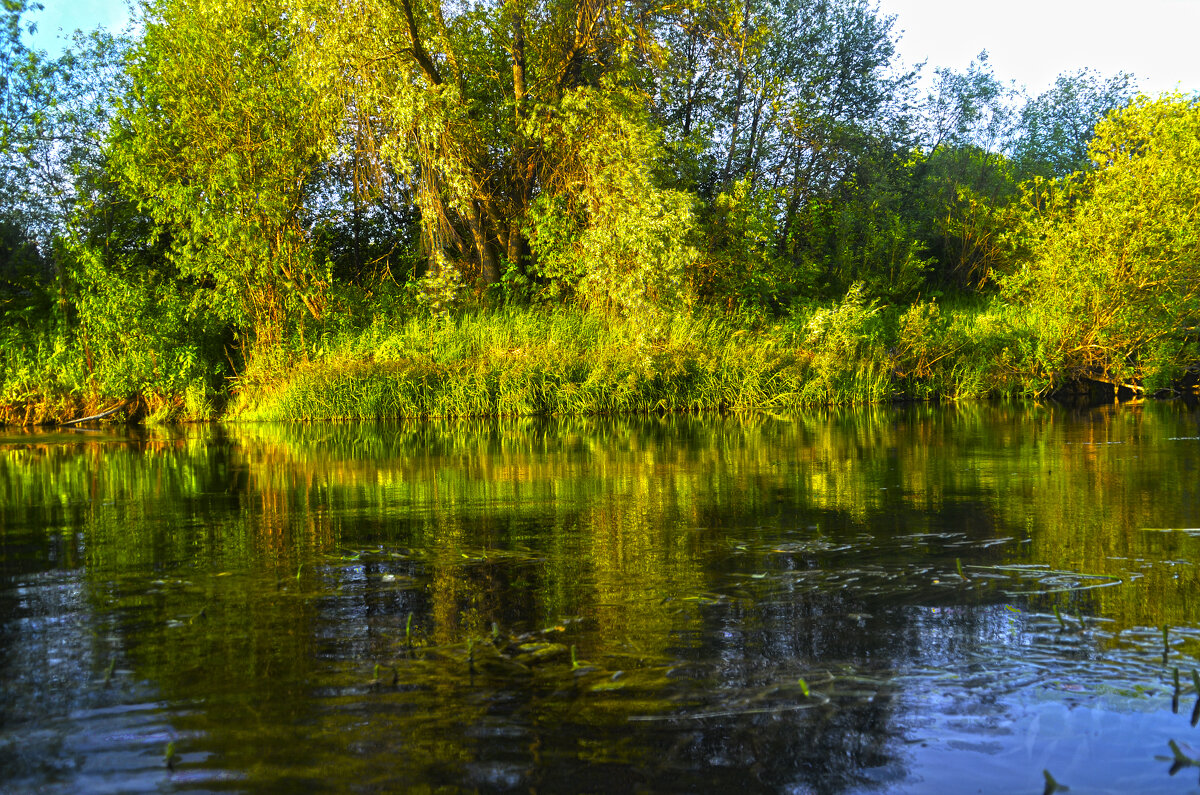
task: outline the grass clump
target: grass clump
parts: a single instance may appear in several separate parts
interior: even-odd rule
[[[794,352],[781,349],[769,335],[753,335],[720,317],[679,316],[664,323],[652,334],[632,321],[619,321],[567,307],[550,312],[506,307],[502,310],[465,312],[452,318],[412,318],[396,323],[380,317],[361,333],[344,336],[323,353],[281,374],[253,367],[245,374],[231,413],[245,419],[308,419],[553,414],[582,414],[768,408],[786,402],[800,388],[803,373]]]

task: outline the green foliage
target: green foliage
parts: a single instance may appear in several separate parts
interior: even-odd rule
[[[979,289],[988,281],[993,271],[1006,269],[1012,254],[1006,234],[1012,225],[1012,202],[1020,194],[1012,164],[1004,155],[987,151],[971,144],[941,146],[916,163],[915,172],[918,182],[915,194],[921,236],[934,264],[933,275],[939,285],[961,289]]]
[[[94,178],[103,172],[103,143],[113,111],[113,102],[123,79],[120,69],[128,43],[105,33],[97,32],[89,35],[77,34],[72,47],[56,59],[19,47],[9,55],[10,64],[0,79],[0,221],[19,227],[48,260],[52,254],[54,237],[67,233],[72,215],[89,196]]]
[[[944,68],[935,69],[935,79],[926,102],[925,136],[927,150],[931,153],[944,146],[959,147],[968,145],[992,152],[1005,146],[1013,128],[1015,114],[1012,105],[1016,92],[1012,84],[1006,84],[996,77],[988,59],[988,54],[985,50],[972,60],[965,72]]]
[[[929,263],[923,245],[917,236],[917,225],[905,216],[901,194],[887,185],[869,185],[863,188],[852,180],[843,186],[838,196],[823,200],[813,200],[796,215],[788,243],[789,252],[795,261],[815,263],[829,292],[863,289],[868,295],[898,300],[912,297],[922,288]]]
[[[1051,88],[1027,102],[1021,112],[1018,136],[1013,149],[1014,158],[1024,178],[1035,176],[1054,178],[1089,169],[1091,165],[1088,149],[1095,125],[1111,111],[1126,106],[1134,95],[1134,79],[1124,72],[1105,79],[1095,70],[1083,69],[1076,72],[1060,75]]]
[[[690,244],[693,202],[686,194],[657,187],[650,165],[660,158],[659,138],[635,98],[619,91],[580,89],[565,96],[554,115],[536,122],[535,137],[554,154],[555,168],[531,210],[530,246],[536,258],[535,273],[553,284],[573,289],[588,303],[644,316],[654,308],[670,307],[681,296],[683,272],[697,256]]]
[[[1018,192],[1014,167],[1004,153],[1017,127],[1016,89],[996,78],[984,51],[962,72],[939,68],[926,104],[922,150],[912,158],[910,214],[931,260],[930,281],[941,289],[977,290],[987,282],[993,269],[1004,265],[1008,254],[1003,237],[1009,223],[1007,208]]]
[[[508,308],[486,312],[455,312],[448,317],[396,320],[380,315],[365,330],[340,335],[304,365],[280,370],[269,357],[255,360],[241,378],[233,410],[236,417],[262,420],[606,413],[695,410],[785,410],[814,405],[880,402],[900,397],[961,399],[1025,392],[1038,364],[1029,342],[1033,331],[1001,307],[990,304],[957,307],[948,311],[927,303],[903,310],[889,309],[856,284],[841,301],[798,312],[779,326],[747,325],[724,313],[677,314],[655,337],[647,337],[642,318],[607,317],[579,309]]]
[[[1180,95],[1153,100],[1143,97],[1099,123],[1089,151],[1095,170],[1057,182],[1034,181],[1028,190],[1026,223],[1023,232],[1032,259],[1004,281],[1006,295],[1038,314],[1044,326],[1050,364],[1057,379],[1086,377],[1118,384],[1181,368],[1194,356],[1200,294],[1200,248],[1196,221],[1200,200],[1200,103]]]
[[[891,393],[889,375],[884,365],[881,314],[882,307],[877,300],[869,299],[863,283],[854,283],[839,304],[814,311],[803,325],[802,345],[807,356],[810,372],[801,392],[801,402],[812,404],[875,402],[889,398]]]
[[[779,255],[777,243],[777,221],[781,199],[780,192],[757,188],[748,178],[739,180],[716,197],[701,228],[707,233],[703,254],[692,274],[692,288],[700,298],[710,301],[725,300],[751,309],[773,310],[790,301],[814,293],[818,273],[815,267],[793,267],[787,259]]]
[[[225,323],[196,290],[160,272],[135,268],[136,258],[122,266],[91,246],[82,246],[72,253],[72,275],[81,288],[73,300],[79,315],[74,337],[86,360],[86,388],[95,395],[121,399],[138,395],[149,413],[160,418],[209,419],[226,371],[224,345],[229,342]]]
[[[18,325],[28,332],[39,326],[41,321],[50,315],[53,306],[52,295],[47,288],[53,275],[50,263],[39,251],[36,241],[30,239],[24,229],[14,223],[0,221],[0,315],[6,324]]]
[[[457,271],[452,269],[440,269],[416,282],[415,299],[418,305],[426,309],[434,316],[449,320],[451,310],[457,306],[462,298],[463,286],[461,277]]]
[[[217,386],[210,365],[197,366],[194,348],[205,344],[206,329],[192,318],[168,322],[172,307],[189,299],[176,283],[159,278],[153,259],[131,256],[130,251],[145,248],[144,227],[130,221],[128,211],[111,212],[123,203],[114,197],[104,173],[107,157],[103,144],[123,78],[126,42],[101,33],[76,36],[73,47],[56,59],[21,49],[6,76],[0,180],[5,186],[0,201],[0,342],[0,407],[8,418],[15,412],[26,422],[65,417],[137,397],[137,411],[176,411],[186,393],[213,395]],[[142,288],[144,281],[157,278],[161,286],[148,295]]]
[[[889,330],[889,357],[896,389],[907,398],[975,399],[990,396],[1042,393],[1048,386],[1037,353],[1039,338],[1036,323],[996,299],[976,299],[956,302],[920,301],[896,310],[894,329]]]
[[[1010,270],[1017,256],[1010,231],[1015,227],[1020,182],[1031,177],[1064,175],[1087,167],[1087,145],[1094,125],[1108,110],[1126,104],[1131,78],[1124,74],[1105,80],[1090,70],[1060,76],[1052,89],[1018,107],[1016,91],[996,78],[984,52],[963,73],[940,68],[927,102],[924,148],[913,164],[911,214],[934,265],[930,276],[943,288],[978,290],[988,284],[993,274]]]
[[[665,235],[677,225],[687,228],[687,198],[661,191],[652,177],[661,135],[648,123],[644,98],[629,88],[639,77],[634,41],[657,23],[657,10],[646,9],[634,24],[621,4],[603,2],[584,8],[554,0],[524,4],[488,3],[467,6],[410,0],[358,4],[352,13],[326,0],[297,3],[307,34],[296,39],[319,93],[340,98],[356,154],[378,185],[389,172],[408,184],[420,217],[422,255],[432,272],[453,267],[465,280],[496,284],[507,267],[522,275],[542,274],[547,281],[595,301],[602,290],[620,308],[670,297],[676,292],[673,255],[687,251]],[[536,254],[526,235],[537,233]]]
[[[327,269],[315,256],[306,220],[316,192],[315,171],[331,142],[332,113],[329,101],[306,83],[307,69],[293,45],[295,23],[283,2],[256,3],[248,7],[201,0],[162,0],[149,3],[144,10],[145,33],[130,63],[131,83],[110,148],[112,168],[120,187],[156,225],[153,234],[169,241],[166,255],[181,275],[214,285],[210,295],[224,315],[267,338],[278,337],[285,322],[289,297],[298,298],[312,315],[320,317]]]
[[[790,0],[774,5],[757,5],[739,0],[720,0],[681,10],[678,24],[665,31],[671,46],[656,108],[672,147],[670,166],[676,180],[706,201],[704,233],[708,247],[692,280],[703,297],[718,303],[780,310],[792,301],[812,299],[818,291],[839,296],[856,280],[868,281],[878,294],[898,294],[910,289],[908,266],[920,270],[905,222],[895,217],[867,220],[880,202],[885,217],[894,208],[888,193],[899,196],[903,182],[886,183],[893,156],[909,151],[913,134],[899,109],[911,91],[915,75],[893,68],[894,42],[891,20],[859,0]],[[896,285],[890,283],[897,270],[905,272]]]
[[[396,323],[380,318],[360,335],[349,335],[325,356],[286,373],[247,373],[234,410],[241,416],[255,419],[407,417],[534,414],[579,414],[718,409],[749,410],[797,406],[806,371],[804,363],[776,338],[753,334],[719,317],[674,317],[655,339],[647,339],[642,318],[609,317],[580,310],[507,309],[494,313],[457,315],[451,323],[425,319]]]

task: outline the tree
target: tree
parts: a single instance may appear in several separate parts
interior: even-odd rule
[[[1015,87],[999,80],[992,71],[987,51],[982,51],[968,66],[964,73],[943,67],[936,69],[934,82],[925,103],[923,149],[930,154],[945,146],[956,147],[971,145],[988,152],[997,152],[1006,148],[1014,121],[1013,102],[1017,94]]]
[[[822,288],[841,294],[851,282],[864,276],[878,292],[892,294],[910,289],[910,280],[891,278],[897,260],[916,266],[911,247],[895,237],[908,234],[888,219],[886,231],[866,221],[873,204],[894,190],[878,181],[894,171],[893,160],[905,161],[913,142],[906,116],[915,74],[893,70],[892,20],[863,0],[711,0],[691,6],[681,25],[667,29],[671,55],[658,104],[680,183],[695,188],[706,203],[703,217],[710,246],[693,281],[731,292],[732,299],[776,304]],[[737,229],[753,229],[752,239],[738,236]],[[765,288],[764,277],[778,283],[779,289]],[[743,284],[736,278],[739,266],[745,275]]]
[[[945,143],[927,155],[918,158],[911,208],[919,228],[918,235],[935,266],[931,275],[943,286],[969,290],[980,289],[988,283],[994,271],[1005,268],[1011,256],[1005,237],[1011,222],[1010,206],[1020,194],[1014,166],[1005,153],[990,151],[969,143]]]
[[[51,296],[46,288],[52,274],[50,262],[41,253],[35,240],[31,239],[26,230],[11,221],[0,221],[0,317],[2,326],[19,326],[26,334],[50,313],[52,304]]]
[[[0,60],[5,66],[0,78],[0,326],[6,326],[27,344],[41,334],[70,335],[67,296],[73,293],[64,252],[78,217],[90,200],[96,179],[104,173],[103,144],[120,80],[120,67],[125,49],[124,40],[101,32],[76,35],[72,47],[55,60],[22,45],[20,14],[40,6],[19,2],[6,3],[7,12],[0,40]]]
[[[420,213],[423,251],[432,275],[453,275],[495,284],[503,266],[589,293],[603,292],[619,306],[633,306],[674,280],[668,272],[688,257],[684,240],[690,224],[684,196],[658,187],[654,172],[658,143],[639,85],[642,65],[657,47],[652,32],[662,13],[657,9],[597,0],[484,3],[465,7],[433,1],[367,2],[348,10],[326,0],[303,2],[303,50],[314,75],[313,90],[339,97],[346,122],[354,126],[357,149],[373,160],[376,174],[389,170],[407,182]]]
[[[0,15],[0,136],[0,141],[7,147],[13,124],[27,113],[27,109],[24,105],[20,85],[19,71],[31,56],[36,57],[36,53],[31,53],[20,40],[23,30],[35,30],[34,24],[23,22],[23,18],[28,12],[42,10],[42,4],[28,0],[5,0]]]
[[[827,294],[844,293],[855,285],[865,288],[868,297],[902,300],[915,296],[925,284],[930,261],[919,235],[920,229],[909,206],[911,199],[908,181],[914,164],[913,160],[881,144],[857,152],[852,171],[828,194],[810,199],[793,220],[788,245],[793,254],[814,263],[818,269],[818,282]]]
[[[922,216],[922,238],[936,265],[935,275],[943,285],[969,289],[983,288],[995,271],[1009,267],[1011,251],[1005,240],[1013,203],[1019,196],[1019,182],[1033,176],[1061,176],[1087,167],[1087,147],[1094,125],[1108,110],[1126,102],[1130,77],[1123,74],[1106,81],[1090,70],[1059,76],[1054,88],[1021,105],[1017,89],[996,79],[984,51],[963,73],[940,68],[926,104],[924,153],[915,171],[916,202]]]
[[[1028,213],[1023,233],[1032,254],[1030,261],[1003,282],[1007,295],[1037,313],[1050,349],[1050,366],[1061,378],[1086,377],[1118,384],[1169,376],[1195,356],[1196,329],[1200,313],[1200,101],[1177,94],[1153,100],[1142,96],[1097,124],[1088,152],[1093,169],[1055,181],[1033,180],[1027,192]]]
[[[650,124],[638,98],[627,93],[581,89],[566,96],[536,136],[554,155],[554,168],[542,175],[539,194],[530,211],[531,248],[536,257],[536,272],[554,282],[573,287],[591,304],[601,304],[644,315],[655,307],[669,307],[682,291],[684,272],[696,255],[691,247],[692,199],[686,194],[659,187],[652,166],[662,158],[659,136]]]
[[[1056,78],[1054,86],[1026,103],[1020,114],[1013,151],[1013,156],[1023,178],[1038,176],[1050,178],[1064,176],[1090,167],[1088,148],[1096,124],[1111,111],[1126,106],[1134,94],[1135,82],[1131,75],[1122,72],[1107,78],[1090,69],[1083,69],[1073,73],[1065,73]]]
[[[77,34],[71,48],[55,59],[25,47],[20,38],[20,13],[40,6],[13,1],[0,40],[0,174],[0,218],[25,229],[25,233],[48,257],[53,238],[64,233],[86,179],[102,169],[102,144],[113,109],[113,98],[120,83],[120,70],[125,44],[122,39],[105,33]]]
[[[921,240],[934,266],[931,275],[939,285],[961,289],[980,289],[995,268],[1003,264],[1008,251],[1001,241],[1008,222],[1005,209],[1018,193],[1013,166],[1006,153],[1014,130],[1016,89],[995,77],[985,50],[962,72],[940,67],[924,106],[921,154],[914,158],[913,183],[910,207]]]
[[[309,67],[295,46],[300,29],[286,2],[267,0],[243,6],[210,0],[151,0],[143,9],[144,34],[130,62],[130,89],[123,100],[109,155],[120,189],[156,224],[153,234],[169,241],[167,256],[178,273],[210,287],[209,297],[233,323],[253,329],[259,341],[277,340],[294,304],[318,319],[322,315],[327,278],[326,263],[317,259],[310,216],[321,195],[320,167],[333,145],[337,118],[333,102],[308,82]]]

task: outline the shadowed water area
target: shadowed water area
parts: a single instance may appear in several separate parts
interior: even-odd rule
[[[901,407],[817,412],[792,419],[691,417],[212,427],[67,433],[0,433],[0,791],[525,791],[1044,792],[1052,778],[1075,792],[1200,791],[1200,601],[1200,413],[1176,402],[1087,409],[1034,406]]]

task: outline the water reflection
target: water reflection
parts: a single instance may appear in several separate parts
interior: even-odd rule
[[[1077,789],[1188,789],[1196,780],[1154,757],[1193,747],[1191,671],[1200,652],[1196,566],[1200,528],[1200,425],[1195,412],[1175,403],[1077,410],[1021,405],[843,410],[790,419],[690,417],[186,428],[119,436],[7,434],[0,443],[0,779],[28,789],[435,789],[887,791],[1041,789],[1043,768]]]

